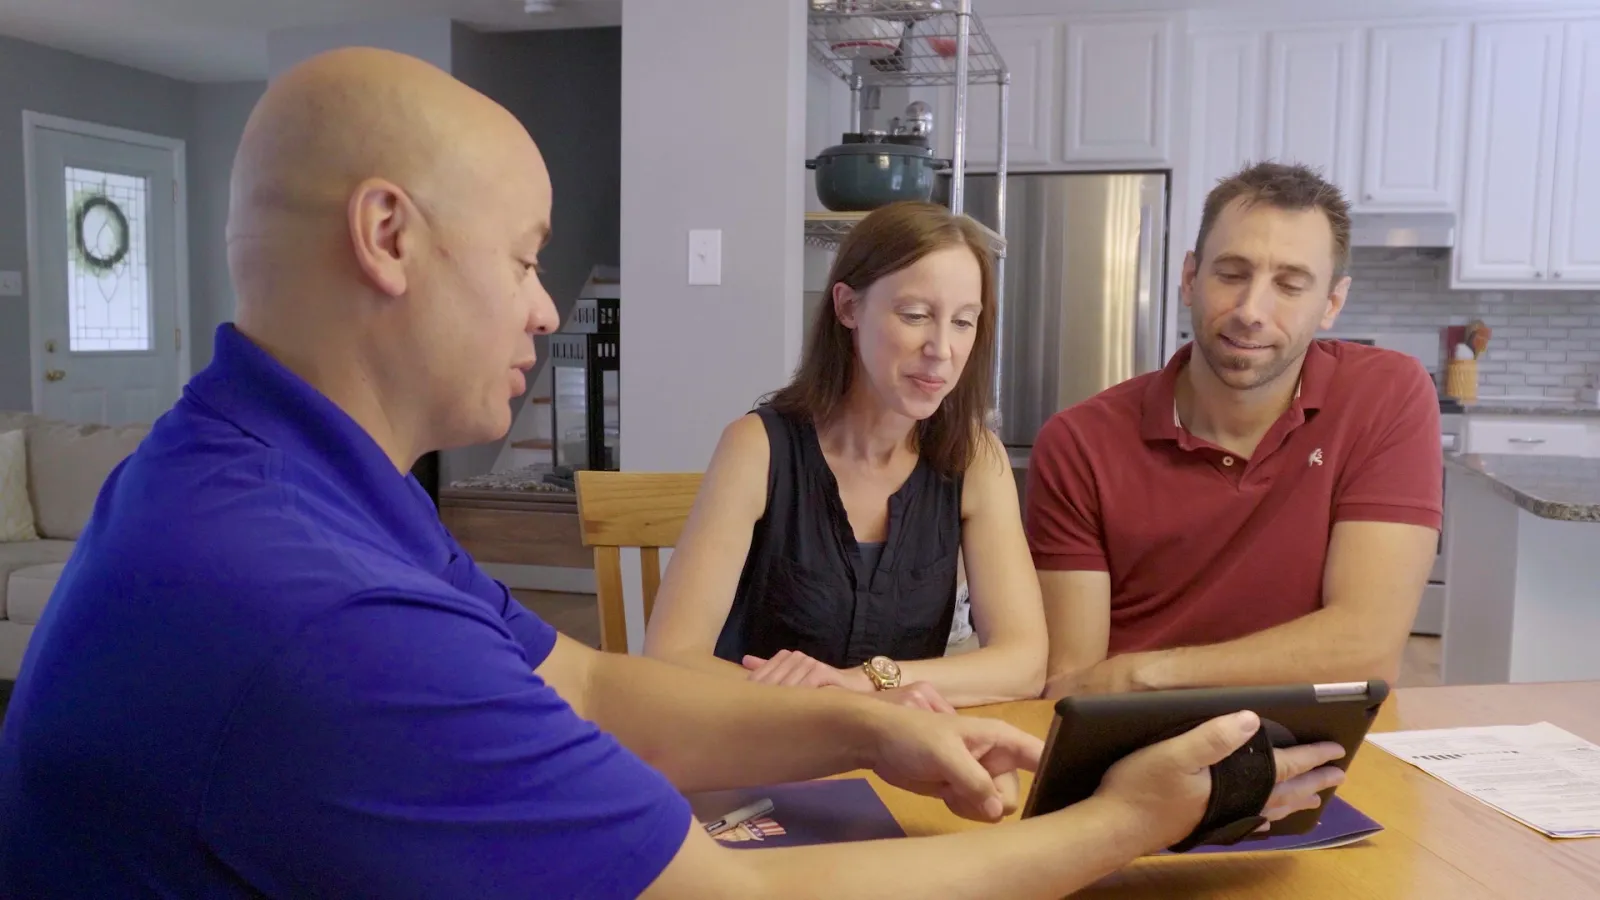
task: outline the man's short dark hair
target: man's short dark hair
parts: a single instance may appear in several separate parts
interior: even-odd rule
[[[1334,280],[1342,277],[1350,262],[1350,215],[1348,203],[1338,188],[1326,180],[1316,171],[1302,164],[1287,164],[1269,161],[1252,164],[1220,180],[1207,196],[1195,245],[1195,256],[1201,258],[1205,241],[1221,211],[1236,199],[1244,198],[1247,204],[1266,203],[1278,209],[1295,211],[1317,209],[1325,215],[1332,229],[1334,247]]]

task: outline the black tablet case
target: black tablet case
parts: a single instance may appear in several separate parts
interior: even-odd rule
[[[1089,798],[1097,789],[1106,771],[1120,759],[1186,726],[1195,726],[1211,718],[1244,710],[1256,711],[1277,747],[1334,740],[1346,749],[1345,755],[1331,764],[1343,769],[1349,766],[1390,690],[1383,680],[1332,685],[1301,684],[1276,686],[1192,689],[1070,697],[1059,699],[1039,768],[1023,812],[1023,818],[1055,811]],[[1303,834],[1315,828],[1323,811],[1321,806],[1282,818],[1260,836]],[[1323,807],[1335,789],[1323,792]]]

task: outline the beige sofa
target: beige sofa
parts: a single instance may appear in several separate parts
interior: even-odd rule
[[[0,679],[15,679],[34,627],[91,513],[100,488],[112,469],[136,447],[149,430],[148,426],[109,427],[63,423],[27,414],[0,411],[0,434],[21,429],[25,433],[27,484],[38,540],[0,541]]]

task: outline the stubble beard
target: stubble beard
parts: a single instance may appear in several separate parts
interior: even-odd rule
[[[1220,334],[1195,342],[1203,360],[1219,381],[1232,389],[1244,391],[1253,390],[1275,382],[1304,352],[1305,346],[1293,348],[1289,351],[1276,350],[1271,357],[1259,363],[1254,363],[1245,356],[1228,352]]]

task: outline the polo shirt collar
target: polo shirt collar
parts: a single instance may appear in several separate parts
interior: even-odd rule
[[[1337,364],[1337,358],[1326,349],[1326,342],[1322,340],[1313,340],[1306,351],[1297,396],[1297,404],[1303,410],[1317,410],[1322,408]]]
[[[406,474],[400,473],[376,441],[340,407],[282,364],[227,322],[216,328],[213,361],[187,384],[183,393],[248,434],[322,476],[363,509],[399,545],[411,554],[435,550],[440,546],[437,515],[423,490]]]
[[[1191,340],[1177,351],[1145,391],[1141,419],[1141,437],[1146,440],[1178,440],[1182,431],[1175,403],[1176,384],[1193,352],[1194,344]],[[1323,340],[1312,340],[1306,352],[1294,401],[1288,413],[1302,419],[1305,411],[1321,409],[1338,360],[1325,348]]]
[[[1192,341],[1178,349],[1165,366],[1150,383],[1145,392],[1142,403],[1141,436],[1144,440],[1178,440],[1180,433],[1180,428],[1176,414],[1175,399],[1177,381],[1192,354],[1194,345]]]

